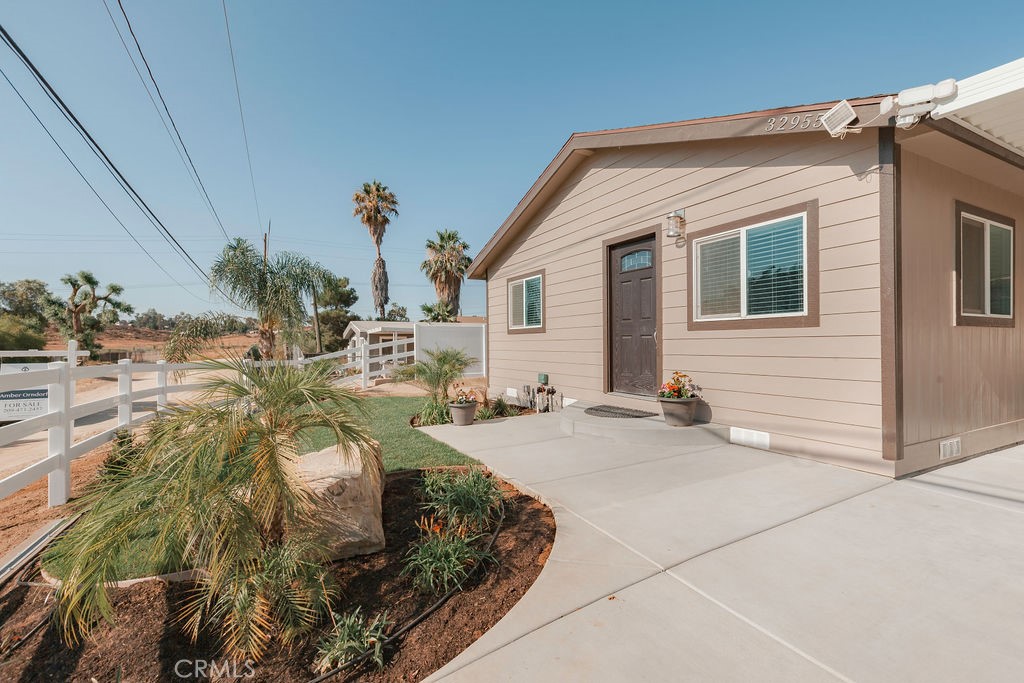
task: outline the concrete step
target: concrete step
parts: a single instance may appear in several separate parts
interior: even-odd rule
[[[638,418],[612,418],[587,415],[584,410],[597,404],[580,401],[563,408],[561,412],[561,431],[568,435],[580,434],[594,436],[619,442],[653,446],[669,446],[684,443],[688,445],[718,445],[729,442],[729,428],[712,423],[696,424],[690,427],[671,427],[666,425],[662,416]],[[660,410],[659,405],[653,402],[649,412]],[[608,405],[615,405],[610,400]]]

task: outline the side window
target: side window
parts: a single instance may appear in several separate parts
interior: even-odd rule
[[[957,324],[967,326],[1013,326],[1014,310],[1014,225],[1013,220],[958,202],[956,216]]]
[[[513,331],[543,331],[544,324],[543,285],[544,273],[539,273],[508,281],[508,330]]]

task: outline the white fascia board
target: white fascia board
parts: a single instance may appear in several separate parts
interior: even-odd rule
[[[962,117],[968,113],[964,111],[970,107],[1016,91],[1024,90],[1024,57],[978,74],[957,81],[957,94],[949,101],[938,105],[931,113],[932,118],[942,118],[959,113]]]

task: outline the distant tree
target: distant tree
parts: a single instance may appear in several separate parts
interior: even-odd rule
[[[396,322],[409,322],[407,308],[396,303],[392,303],[385,316],[385,320]]]
[[[211,281],[222,289],[239,305],[257,314],[260,351],[265,359],[275,358],[276,334],[280,329],[289,341],[297,341],[306,316],[303,298],[307,291],[308,275],[313,263],[303,256],[289,252],[281,252],[267,259],[248,240],[237,238],[225,246],[210,270]]]
[[[0,283],[0,312],[7,313],[20,319],[27,325],[41,333],[47,325],[46,308],[46,300],[53,296],[45,282],[35,279],[24,279],[6,283]]]
[[[425,317],[425,322],[456,322],[456,317],[455,313],[445,301],[439,301],[434,304],[425,304],[421,305],[421,309]]]
[[[0,313],[0,350],[18,350],[41,349],[45,346],[45,337],[22,318],[6,313]]]
[[[460,236],[456,230],[437,230],[437,239],[428,239],[426,243],[427,258],[421,265],[421,269],[434,285],[439,301],[444,301],[454,314],[458,314],[460,307],[461,288],[466,272],[472,261],[467,252],[470,246]]]
[[[351,321],[360,318],[350,310],[358,300],[358,296],[354,288],[349,285],[349,279],[345,277],[338,277],[330,286],[326,288],[320,297],[320,303],[322,307],[320,314],[320,323],[322,334],[322,347],[325,352],[333,352],[345,347],[344,330]]]
[[[399,203],[394,193],[376,179],[369,183],[363,183],[362,188],[353,195],[354,210],[352,215],[358,217],[367,229],[376,249],[377,255],[371,275],[371,286],[375,307],[381,320],[386,317],[385,308],[389,302],[388,279],[385,262],[381,254],[381,243],[392,216],[397,216]]]
[[[322,353],[323,349],[318,298],[326,289],[335,285],[338,278],[322,265],[314,261],[308,261],[305,268],[302,286],[304,293],[309,295],[311,299],[313,315],[313,331],[315,343],[315,349],[316,353]]]
[[[154,309],[155,308],[151,308],[143,312],[136,314],[133,324],[137,327],[155,330],[164,330],[173,328],[175,323],[175,319],[165,316]]]
[[[97,291],[100,285],[98,280],[91,272],[83,270],[76,274],[66,274],[60,281],[72,289],[69,295],[64,301],[52,295],[46,300],[45,307],[47,318],[56,325],[63,336],[67,339],[76,339],[84,349],[94,350],[102,347],[96,342],[96,335],[104,330],[106,326],[118,322],[120,314],[133,314],[133,307],[119,298],[124,291],[122,286],[114,283],[107,284],[105,293],[101,294]]]

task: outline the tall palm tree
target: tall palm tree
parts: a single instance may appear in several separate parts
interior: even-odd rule
[[[333,384],[333,367],[326,361],[299,368],[281,363],[258,368],[237,360],[206,362],[205,390],[196,402],[173,408],[149,424],[143,444],[109,476],[101,477],[75,505],[84,512],[78,523],[48,551],[53,564],[64,568],[57,593],[58,621],[65,639],[74,644],[101,620],[115,617],[106,586],[119,579],[118,568],[128,556],[149,550],[148,559],[168,570],[197,569],[196,583],[180,617],[193,639],[208,626],[216,629],[232,654],[258,659],[275,636],[288,643],[308,632],[331,605],[330,573],[324,559],[328,550],[321,504],[299,475],[300,452],[314,448],[324,429],[332,433],[346,456],[359,459],[370,476],[379,476],[373,445],[361,421],[362,408],[356,396]]]
[[[434,284],[439,301],[446,302],[453,315],[458,315],[460,309],[461,287],[466,273],[472,261],[467,252],[469,247],[456,230],[437,230],[437,239],[428,239],[426,243],[427,258],[421,265],[421,269]]]
[[[369,183],[363,183],[362,188],[353,195],[354,210],[352,216],[357,216],[366,227],[375,246],[377,255],[371,275],[371,286],[375,307],[379,312],[380,320],[386,317],[385,308],[389,302],[388,287],[388,279],[385,262],[381,254],[381,242],[392,217],[397,216],[399,203],[394,193],[376,179]]]
[[[316,269],[315,264],[305,257],[291,252],[281,252],[269,257],[261,254],[251,242],[242,238],[237,238],[226,245],[210,270],[210,277],[213,284],[223,290],[237,305],[255,312],[258,321],[259,347],[264,359],[274,359],[277,331],[282,330],[288,338],[295,339],[306,317],[304,295],[308,292],[311,275]]]

